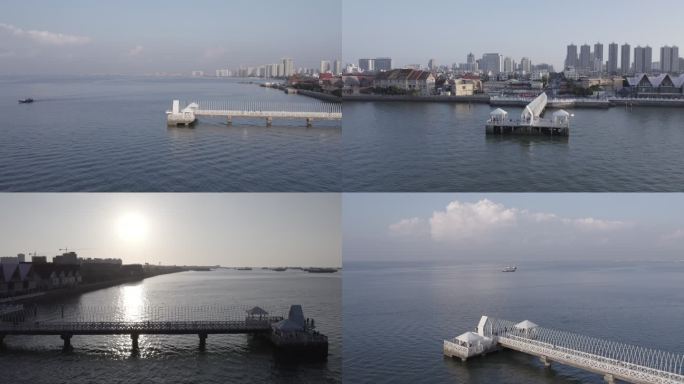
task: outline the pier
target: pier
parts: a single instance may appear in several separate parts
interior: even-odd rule
[[[225,119],[228,125],[232,125],[234,118],[253,118],[264,119],[267,126],[271,126],[274,119],[305,120],[307,127],[311,127],[316,120],[338,121],[342,119],[342,105],[337,103],[296,104],[288,103],[252,102],[243,103],[219,102],[207,102],[195,101],[182,108],[179,100],[174,100],[171,111],[167,111],[167,125],[172,126],[182,125],[187,126],[194,124],[198,117],[220,117]]]
[[[46,320],[39,319],[37,308],[27,309],[13,317],[4,317],[0,324],[0,344],[9,336],[58,336],[62,339],[65,351],[72,349],[72,336],[107,335],[130,335],[132,351],[138,351],[139,335],[198,335],[200,351],[205,349],[208,336],[212,334],[246,334],[263,336],[269,339],[276,348],[280,350],[314,354],[320,356],[327,356],[328,346],[327,337],[317,331],[314,319],[305,319],[301,305],[292,305],[287,318],[272,315],[258,306],[245,311],[229,310],[220,310],[216,307],[147,308],[135,315],[142,320],[105,320],[112,311],[79,308],[78,314],[74,320],[62,309],[60,314],[51,316]]]
[[[453,339],[444,341],[443,347],[444,355],[448,357],[459,358],[464,362],[470,358],[487,354],[505,348],[537,357],[547,368],[553,363],[559,363],[602,375],[606,382],[612,384],[618,380],[638,384],[684,384],[684,355],[649,349],[541,327],[531,321],[515,322],[483,316],[477,327],[477,332],[467,332]]]
[[[507,112],[500,108],[492,112],[489,119],[486,123],[486,134],[514,135],[540,135],[563,136],[569,136],[570,128],[570,119],[571,115],[565,110],[561,110],[554,112],[551,119],[546,119],[542,117],[548,102],[547,94],[543,93],[524,107],[520,119],[510,119]]]

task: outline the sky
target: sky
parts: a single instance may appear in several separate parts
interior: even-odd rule
[[[0,75],[27,74],[140,74],[160,72],[188,72],[194,70],[213,71],[218,68],[261,65],[279,62],[281,58],[287,57],[295,59],[295,67],[318,68],[322,59],[332,60],[341,57],[341,0],[292,0],[285,2],[278,0],[198,0],[194,1],[162,0],[135,1],[131,0],[103,1],[77,0],[50,1],[46,0],[3,1],[0,16]]]
[[[344,194],[343,199],[343,261],[424,261],[495,262],[515,264],[533,261],[558,261],[595,260],[608,262],[619,261],[684,261],[684,195],[680,194],[421,194]]]
[[[335,194],[67,194],[21,194],[0,194],[0,232],[2,236],[0,255],[11,256],[36,252],[49,258],[61,253],[60,249],[69,248],[85,258],[121,258],[124,263],[145,263],[169,265],[181,265],[264,266],[316,266],[341,267],[340,196]]]
[[[484,2],[457,0],[434,0],[424,4],[406,0],[343,0],[343,57],[346,62],[356,63],[359,58],[391,56],[396,66],[415,64],[427,65],[429,58],[435,58],[439,64],[464,63],[469,52],[481,59],[483,53],[493,52],[512,57],[519,62],[521,57],[530,57],[533,63],[548,63],[560,70],[565,59],[567,45],[571,43],[592,45],[598,41],[604,42],[604,56],[607,60],[607,45],[614,41],[620,44],[628,41],[633,47],[640,44],[653,46],[653,61],[659,60],[659,47],[666,45],[684,46],[684,26],[681,22],[681,0],[607,0],[603,1],[589,0],[562,1],[558,0],[492,0]]]

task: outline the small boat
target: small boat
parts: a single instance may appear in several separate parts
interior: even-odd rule
[[[236,270],[241,271],[250,271],[253,269],[250,267],[238,267],[240,268],[236,268]]]
[[[323,268],[313,267],[311,268],[307,268],[303,270],[310,273],[334,273],[338,271],[336,268]]]
[[[278,268],[273,268],[270,270],[280,272],[285,271],[288,269],[284,267],[276,267]]]
[[[507,266],[501,271],[504,272],[515,272],[517,270],[517,266]]]
[[[31,98],[28,98],[19,100],[17,101],[21,104],[25,104],[32,103],[34,102],[34,99]]]

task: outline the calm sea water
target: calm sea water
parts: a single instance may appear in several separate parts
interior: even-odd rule
[[[260,101],[300,104],[317,104],[317,100],[262,88],[257,85],[211,79],[173,79],[106,77],[84,77],[80,78],[0,78],[0,134],[0,191],[199,191],[203,192],[214,191],[341,191],[341,127],[339,122],[315,122],[314,128],[306,128],[304,122],[276,120],[273,127],[266,128],[265,121],[236,119],[230,128],[220,119],[203,118],[195,128],[166,128],[165,111],[171,108],[171,100]],[[37,100],[33,105],[18,105],[17,98],[31,97]]]
[[[345,263],[343,288],[344,334],[343,340],[344,382],[356,383],[603,383],[602,377],[554,363],[550,369],[545,369],[538,359],[516,352],[506,351],[472,359],[466,363],[442,357],[442,341],[474,329],[483,314],[510,320],[530,320],[543,326],[683,354],[684,340],[681,335],[681,326],[684,319],[684,262],[655,264],[539,263],[522,264],[516,273],[501,273],[502,265],[427,263]]]
[[[434,191],[540,192],[603,191],[681,191],[684,184],[684,109],[656,108],[635,108],[630,112],[622,108],[603,110],[580,109],[571,111],[575,116],[572,121],[571,136],[565,140],[543,137],[494,137],[485,135],[484,124],[493,108],[487,105],[420,103],[354,103],[344,104],[343,165],[343,191],[404,191],[411,192]],[[511,115],[520,114],[520,109],[506,108]]]
[[[127,319],[139,315],[141,306],[172,308],[183,306],[201,307],[210,305],[252,307],[257,305],[276,315],[287,315],[290,304],[302,304],[306,317],[314,318],[318,329],[329,337],[329,357],[325,362],[289,360],[284,361],[276,355],[268,341],[244,335],[208,335],[206,352],[199,352],[197,335],[140,336],[138,356],[132,355],[130,338],[126,336],[74,336],[72,340],[73,352],[61,352],[62,342],[58,336],[9,336],[4,339],[6,347],[0,354],[0,368],[4,382],[59,383],[89,383],[96,382],[119,383],[231,383],[236,382],[341,383],[341,275],[311,274],[299,271],[274,272],[270,271],[237,271],[221,270],[211,272],[188,272],[155,277],[136,284],[129,284],[92,292],[56,304],[64,305],[67,316],[71,316],[76,308],[94,308],[98,311],[111,310],[113,319]],[[207,316],[208,311],[198,311],[198,316]],[[47,313],[48,309],[44,307],[39,310],[40,314]]]

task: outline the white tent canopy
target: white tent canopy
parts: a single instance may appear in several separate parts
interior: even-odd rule
[[[515,328],[521,330],[528,330],[533,329],[538,327],[538,325],[528,320],[525,320],[515,325]]]
[[[500,108],[497,108],[497,109],[491,112],[490,115],[491,116],[506,116],[508,113],[504,110]]]
[[[473,332],[468,332],[456,337],[456,341],[457,340],[462,342],[473,343],[483,340],[483,337]]]

